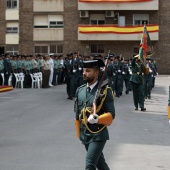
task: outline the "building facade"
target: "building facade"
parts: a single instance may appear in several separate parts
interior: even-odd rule
[[[133,0],[119,0],[119,3],[114,0],[36,0],[0,0],[0,53],[21,54],[46,54],[50,53],[65,54],[72,52],[78,51],[82,54],[87,55],[91,55],[99,53],[105,56],[110,49],[115,55],[121,55],[126,59],[130,58],[138,53],[142,31],[143,31],[143,24],[146,23],[154,50],[154,54],[153,58],[156,60],[158,67],[158,72],[164,74],[170,74],[170,59],[169,48],[170,44],[169,39],[170,35],[169,26],[170,22],[169,15],[169,6],[170,8],[169,0],[152,0],[148,1],[144,0],[136,0],[136,2],[130,2]]]

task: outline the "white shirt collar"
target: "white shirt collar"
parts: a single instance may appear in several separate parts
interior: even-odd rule
[[[90,87],[91,91],[92,91],[92,90],[96,85],[98,82],[97,80],[95,83],[90,86],[87,84],[87,87]]]

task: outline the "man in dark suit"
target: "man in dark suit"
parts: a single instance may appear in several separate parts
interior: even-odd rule
[[[10,75],[12,72],[12,65],[10,60],[11,58],[9,54],[5,54],[4,65],[4,74],[5,80],[4,85],[8,85],[8,80],[10,76]]]
[[[106,162],[105,161],[103,153],[103,149],[105,145],[107,140],[109,140],[109,135],[108,131],[107,126],[111,124],[115,116],[115,111],[114,104],[113,93],[111,88],[106,86],[102,87],[100,93],[102,93],[103,98],[98,98],[96,110],[92,105],[95,106],[93,102],[94,102],[94,98],[96,91],[98,88],[98,78],[100,71],[100,67],[104,67],[104,62],[100,59],[96,60],[92,60],[84,61],[83,64],[84,68],[83,69],[83,78],[86,83],[78,88],[76,92],[75,107],[76,128],[77,136],[83,143],[87,152],[86,157],[86,170],[94,170],[97,168],[100,170],[110,170]]]

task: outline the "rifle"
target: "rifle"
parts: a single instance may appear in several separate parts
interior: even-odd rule
[[[105,66],[103,70],[103,73],[100,80],[98,84],[98,87],[95,93],[93,101],[92,112],[90,113],[93,113],[95,115],[96,114],[97,102],[98,99],[103,97],[103,94],[100,93],[103,86],[104,87],[107,83],[108,85],[108,79],[104,80],[107,70],[108,59],[110,54],[110,50],[109,49],[108,55],[105,62]],[[95,116],[94,117],[95,119]]]

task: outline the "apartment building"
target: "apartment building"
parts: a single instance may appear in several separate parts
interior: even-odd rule
[[[135,0],[135,3],[130,0],[120,0],[115,2],[115,0],[28,0],[0,0],[0,53],[23,54],[46,54],[50,53],[65,54],[76,51],[80,51],[81,54],[88,55],[99,53],[106,56],[110,49],[116,56],[122,54],[125,59],[130,58],[138,53],[141,36],[143,29],[143,24],[146,23],[155,53],[153,57],[157,62],[160,73],[170,73],[169,48],[170,44],[169,40],[170,32],[168,27],[170,23],[169,14],[169,9],[170,5],[168,0]]]

